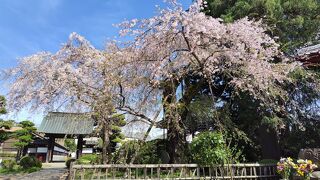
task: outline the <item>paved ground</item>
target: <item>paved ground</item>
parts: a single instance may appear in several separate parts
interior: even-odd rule
[[[44,169],[58,168],[62,169],[66,168],[65,163],[66,162],[55,162],[53,163],[43,163],[42,166]]]
[[[37,172],[32,173],[28,174],[24,174],[8,175],[0,175],[0,179],[3,180],[65,180],[68,174],[67,175],[67,170],[65,167],[64,163],[48,163],[50,164],[44,163],[43,165],[43,169]]]

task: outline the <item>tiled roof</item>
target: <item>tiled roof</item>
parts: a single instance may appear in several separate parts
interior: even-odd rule
[[[320,44],[318,44],[316,45],[310,46],[298,49],[297,50],[297,55],[299,56],[303,56],[312,54],[316,53],[320,53]]]
[[[316,45],[310,46],[302,48],[296,50],[296,54],[295,58],[302,63],[304,67],[311,68],[320,67],[320,44],[318,44]]]
[[[1,128],[0,131],[9,132],[14,132],[18,130],[21,130],[22,128],[23,127],[19,127],[13,126],[15,127],[11,127],[10,129]]]
[[[94,126],[94,121],[89,115],[80,113],[70,113],[54,112],[50,112],[43,120],[37,132],[41,132],[49,134],[57,134],[78,135],[83,135],[92,133]]]

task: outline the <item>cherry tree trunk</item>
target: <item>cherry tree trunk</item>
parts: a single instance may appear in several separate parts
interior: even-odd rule
[[[183,114],[185,114],[178,111],[172,107],[172,104],[176,103],[176,101],[175,94],[176,94],[175,90],[177,86],[177,83],[172,83],[165,87],[164,90],[163,95],[164,99],[163,104],[165,116],[166,126],[163,128],[167,128],[167,137],[168,139],[167,150],[170,157],[170,163],[181,163],[184,161],[185,145],[186,144],[185,137],[185,129],[182,122],[183,122],[184,118],[185,118]]]
[[[176,81],[170,83],[165,86],[163,93],[164,100],[163,103],[164,111],[167,124],[166,129],[167,127],[168,141],[167,150],[170,156],[170,163],[183,163],[187,162],[186,153],[188,149],[186,139],[186,128],[184,124],[186,121],[188,113],[188,107],[193,98],[197,95],[201,88],[203,88],[206,83],[206,79],[201,79],[195,84],[190,83],[194,80],[193,76],[184,78],[184,83]],[[176,98],[176,90],[180,84],[182,88],[178,91],[181,91],[182,96],[178,101]],[[182,106],[176,107],[172,113],[172,105],[177,106],[177,102]]]
[[[186,142],[185,141],[185,137],[184,130],[182,129],[177,130],[176,128],[170,128],[169,126],[168,131],[168,146],[167,144],[168,153],[170,157],[170,163],[184,163],[185,159],[185,146]]]
[[[105,124],[102,130],[103,130],[102,141],[103,139],[102,155],[102,160],[103,164],[107,164],[108,163],[109,153],[110,152],[109,149],[110,142],[109,131],[110,133],[109,127]]]

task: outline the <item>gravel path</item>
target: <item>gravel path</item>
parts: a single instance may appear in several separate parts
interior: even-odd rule
[[[67,169],[61,168],[45,168],[39,171],[28,174],[24,174],[6,175],[0,175],[0,179],[3,180],[66,180],[68,174]]]

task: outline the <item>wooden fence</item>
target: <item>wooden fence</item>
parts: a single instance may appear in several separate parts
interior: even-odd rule
[[[233,164],[221,166],[200,166],[196,164],[130,164],[125,165],[121,164],[93,165],[75,165],[71,164],[69,179],[73,180],[76,179],[145,179],[175,179],[173,180],[180,179],[266,179],[270,180],[275,179],[279,179],[276,172],[276,164]]]

